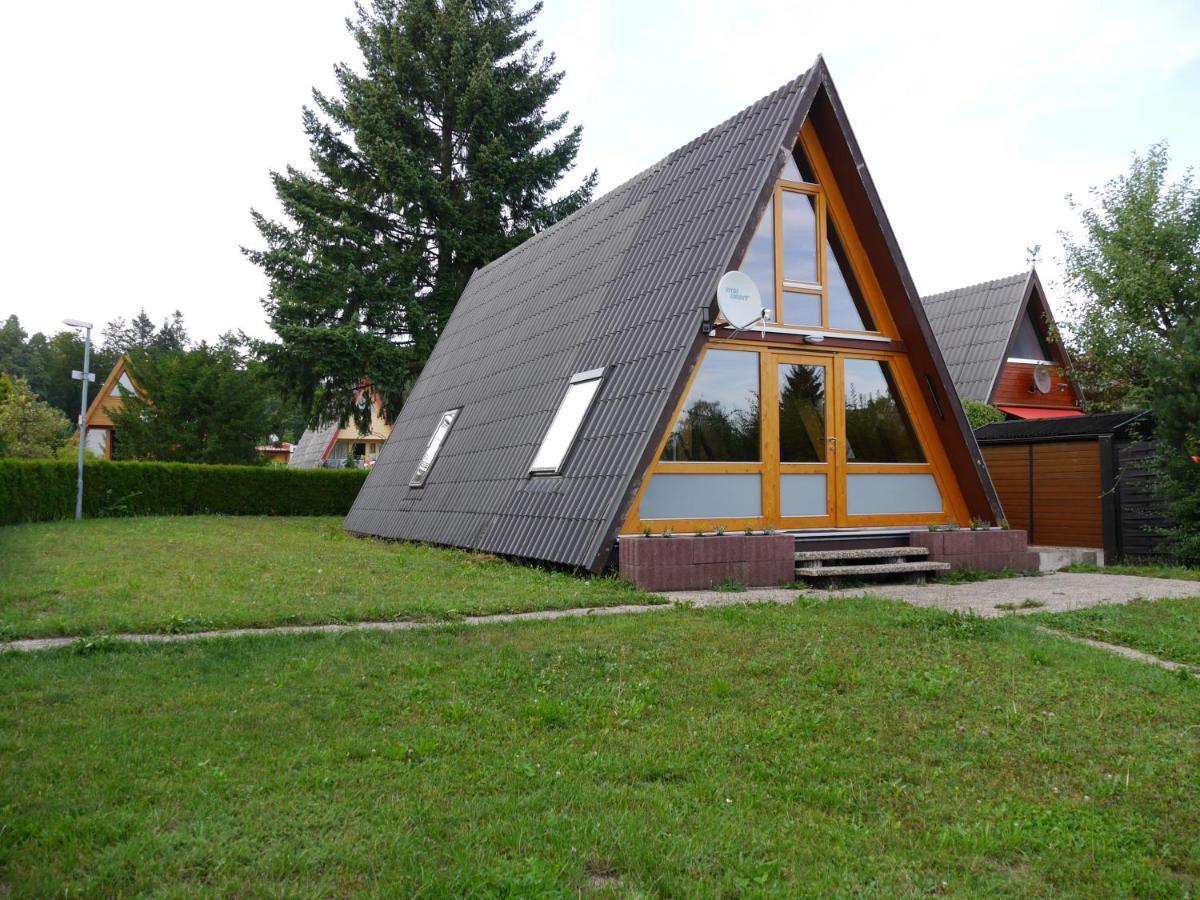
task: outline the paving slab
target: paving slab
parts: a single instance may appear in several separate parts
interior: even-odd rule
[[[994,579],[963,584],[930,583],[923,585],[883,584],[834,590],[785,588],[755,589],[732,595],[708,591],[670,592],[668,598],[708,606],[715,597],[737,597],[742,602],[784,602],[800,595],[835,599],[869,595],[900,600],[918,606],[975,614],[984,617],[997,617],[1011,613],[1000,604],[1018,605],[1027,600],[1039,605],[1015,612],[1061,612],[1109,603],[1123,604],[1135,599],[1158,599],[1200,596],[1200,582],[1135,576],[1085,573],[1056,573],[1040,576]]]

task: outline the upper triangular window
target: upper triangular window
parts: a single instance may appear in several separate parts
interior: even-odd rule
[[[115,397],[132,396],[137,392],[132,381],[126,372],[122,372],[113,388],[111,392],[111,396]]]
[[[1053,361],[1049,348],[1043,336],[1043,329],[1036,324],[1032,307],[1028,307],[1023,316],[1009,356],[1011,358],[1049,362]]]
[[[861,331],[874,331],[875,327],[863,294],[854,275],[852,266],[831,217],[827,221],[827,273],[829,308],[829,328],[838,330]]]
[[[813,169],[799,143],[797,143],[792,154],[788,158],[783,171],[780,176],[782,180],[814,184],[818,183]]]

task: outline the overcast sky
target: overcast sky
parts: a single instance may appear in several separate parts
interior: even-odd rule
[[[819,52],[826,58],[920,292],[929,293],[1020,271],[1030,244],[1041,243],[1043,277],[1058,278],[1059,230],[1075,225],[1064,195],[1077,194],[1126,169],[1131,153],[1169,139],[1177,172],[1200,159],[1200,4],[1193,2],[1009,2],[1005,4],[666,0],[548,0],[536,27],[568,76],[555,103],[585,127],[579,170],[599,169],[602,193],[806,69]],[[269,334],[259,302],[266,290],[264,277],[238,250],[259,243],[248,209],[277,213],[267,171],[308,162],[299,113],[313,86],[330,88],[332,64],[356,56],[342,22],[352,9],[351,0],[211,0],[207,4],[61,0],[54,4],[6,4],[0,20],[0,88],[5,126],[0,151],[4,190],[0,206],[0,319],[15,311],[29,330],[54,331],[66,315],[102,323],[145,307],[155,321],[180,308],[196,339],[239,327],[258,337]]]

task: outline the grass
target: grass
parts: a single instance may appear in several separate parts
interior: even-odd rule
[[[1043,601],[1036,600],[1031,598],[1027,598],[1018,602],[1004,602],[995,604],[995,608],[1005,611],[1012,612],[1030,609],[1040,608],[1046,605]]]
[[[1185,580],[1200,581],[1200,568],[1192,568],[1165,564],[1119,565],[1100,566],[1080,563],[1067,566],[1062,571],[1074,573],[1091,573],[1117,575],[1127,575]]]
[[[1038,633],[1022,619],[979,620],[875,599],[693,610],[403,634],[359,633],[204,641],[182,645],[116,648],[102,640],[89,651],[0,656],[0,894],[337,895],[377,893],[434,896],[858,895],[1185,896],[1200,890],[1200,780],[1186,776],[1200,762],[1199,682]]]
[[[944,584],[958,584],[973,583],[1001,579],[1008,579],[1022,577],[1035,577],[1041,574],[1037,572],[1016,572],[1006,567],[996,571],[966,567],[958,569],[939,572],[930,578],[930,582]]]
[[[1034,618],[1046,626],[1083,637],[1137,649],[1161,658],[1200,667],[1200,596],[1182,599],[1137,600],[1124,605],[1104,605],[1067,612],[1035,614]]]
[[[185,632],[217,628],[400,619],[449,619],[469,615],[656,601],[611,578],[588,579],[509,563],[488,555],[353,537],[344,532],[337,518],[196,517],[107,519],[0,527],[0,639],[113,632]]]

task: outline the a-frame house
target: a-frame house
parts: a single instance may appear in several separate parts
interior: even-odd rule
[[[1083,395],[1075,381],[1069,357],[1057,333],[1054,318],[1035,268],[1023,273],[924,297],[922,303],[960,397],[998,406],[1011,419],[1057,418],[1083,415]]]
[[[666,531],[769,529],[854,535],[1003,516],[901,254],[825,64],[820,58],[812,69],[473,275],[344,524],[351,532],[453,545],[598,571],[611,561],[619,536]],[[724,272],[740,268],[756,281],[775,321],[736,333],[717,319],[716,288]]]
[[[120,408],[127,396],[139,396],[145,401],[146,394],[133,378],[130,369],[130,361],[128,355],[121,355],[89,405],[85,418],[87,424],[85,446],[90,453],[107,460],[112,459],[114,444],[118,437],[111,415],[113,411]]]
[[[367,427],[361,430],[353,420],[342,426],[335,422],[319,427],[306,429],[292,451],[287,463],[289,468],[371,468],[377,460],[381,449],[392,431],[387,421],[379,396],[366,384],[355,391],[354,400],[360,409],[369,409],[370,413]]]

